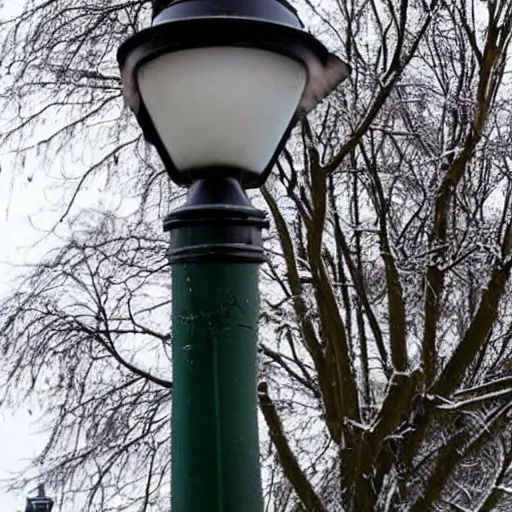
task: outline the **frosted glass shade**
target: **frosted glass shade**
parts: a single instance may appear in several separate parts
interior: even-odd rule
[[[306,85],[307,73],[305,66],[294,59],[275,53],[258,49],[238,47],[214,47],[190,49],[164,54],[142,65],[138,72],[138,83],[141,96],[160,138],[176,168],[182,172],[195,169],[213,167],[233,167],[260,175],[269,164],[299,104]]]

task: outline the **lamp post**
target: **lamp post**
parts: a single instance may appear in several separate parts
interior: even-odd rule
[[[258,268],[264,260],[261,232],[268,224],[265,213],[252,207],[243,189],[262,186],[298,118],[309,111],[349,75],[349,67],[305,31],[294,9],[284,0],[176,0],[156,16],[151,27],[135,34],[122,44],[118,52],[126,103],[134,112],[147,140],[155,146],[173,182],[189,187],[186,205],[172,212],[164,221],[164,228],[172,238],[168,255],[172,266],[173,390],[172,429],[172,512],[259,512],[263,510],[259,461],[256,388],[257,378]]]
[[[54,504],[54,502],[52,499],[45,496],[45,491],[44,484],[39,484],[37,490],[37,497],[27,498],[25,512],[51,512]]]

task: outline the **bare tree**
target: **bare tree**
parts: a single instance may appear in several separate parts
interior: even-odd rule
[[[512,5],[505,0],[484,3],[473,1],[346,0],[319,4],[306,0],[298,6],[315,30],[354,64],[351,81],[317,112],[299,126],[262,193],[273,222],[267,245],[271,256],[263,271],[260,406],[267,436],[261,449],[268,511],[503,510],[510,509],[512,374],[510,274],[512,267],[512,210],[510,60]],[[69,239],[43,263],[29,270],[19,289],[0,305],[0,337],[6,362],[4,408],[35,394],[43,399],[51,438],[39,461],[53,483],[66,495],[86,499],[85,510],[156,510],[166,499],[170,459],[169,416],[172,387],[168,351],[171,328],[166,318],[169,302],[165,241],[154,220],[164,212],[172,192],[120,106],[120,86],[112,55],[121,39],[147,21],[149,6],[139,3],[69,4],[64,0],[29,4],[25,11],[2,25],[2,67],[11,74],[0,94],[11,121],[2,141],[16,146],[19,157],[39,151],[42,158],[60,156],[69,143],[84,148],[99,137],[106,143],[80,175],[64,177],[71,190],[58,217],[72,219]],[[73,198],[100,172],[108,176],[106,190],[126,181],[142,199],[136,213],[122,219],[121,212],[74,213]],[[49,112],[62,112],[62,127],[46,139],[40,136],[40,123]]]
[[[44,423],[50,434],[47,445],[37,461],[47,471],[49,483],[58,488],[64,484],[70,492],[66,499],[67,507],[72,505],[71,497],[92,510],[150,509],[161,500],[168,501],[161,484],[168,482],[170,470],[170,407],[172,384],[167,355],[170,341],[169,325],[161,320],[171,301],[161,281],[163,270],[168,268],[165,256],[165,240],[155,234],[149,226],[133,228],[103,215],[93,231],[75,226],[75,236],[29,275],[1,309],[4,329],[3,351],[10,362],[4,392],[7,407],[25,396],[34,394],[44,401]]]

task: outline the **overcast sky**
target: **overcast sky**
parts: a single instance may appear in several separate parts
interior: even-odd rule
[[[28,215],[35,215],[44,205],[44,174],[36,175],[30,183],[20,172],[13,181],[14,166],[6,164],[6,154],[0,154],[2,170],[0,174],[0,298],[13,289],[10,282],[17,270],[10,265],[14,263],[22,263],[26,258],[34,259],[45,250],[32,244],[42,236],[30,224]],[[44,442],[44,436],[37,434],[36,419],[35,413],[29,414],[29,405],[15,413],[4,412],[0,417],[0,481],[10,477],[12,472],[23,468],[28,459],[37,455]],[[20,495],[5,492],[4,487],[0,482],[0,512],[24,511],[25,504],[25,495],[32,489],[27,489]],[[60,512],[54,507],[54,512]]]

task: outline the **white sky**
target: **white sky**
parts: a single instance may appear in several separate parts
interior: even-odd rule
[[[0,298],[13,289],[9,282],[16,272],[9,263],[19,263],[27,257],[34,258],[42,249],[34,248],[30,250],[30,246],[41,236],[29,223],[29,215],[35,214],[44,204],[43,184],[44,174],[34,176],[33,180],[30,184],[21,174],[12,183],[13,167],[6,164],[6,156],[0,154],[2,169],[0,173]],[[2,480],[10,477],[11,473],[23,468],[30,458],[34,457],[43,446],[44,436],[38,433],[35,424],[36,416],[29,414],[28,408],[14,413],[5,412],[0,415],[0,512],[15,512],[24,510],[26,495],[32,489],[27,489],[20,495],[5,492]],[[53,512],[59,512],[55,505]]]
[[[48,182],[45,171],[38,172],[37,165],[32,169],[19,170],[4,148],[0,148],[0,300],[12,290],[12,279],[21,269],[14,268],[13,264],[18,265],[24,262],[36,261],[48,251],[48,243],[33,246],[42,236],[42,232],[35,228],[31,219],[37,224],[40,219],[36,214],[45,209],[48,205],[44,190]],[[29,460],[36,456],[44,446],[45,436],[39,433],[39,429],[36,425],[37,413],[30,414],[27,406],[24,410],[0,412],[0,512],[21,512],[25,511],[26,497],[35,495],[35,490],[30,487],[18,493],[6,491],[5,480],[28,465]],[[25,0],[13,0],[4,6],[0,0],[0,19],[5,19],[13,15],[23,7]],[[57,502],[52,512],[60,512]],[[30,182],[26,179],[31,173],[33,177]],[[47,495],[52,496],[50,488]]]

